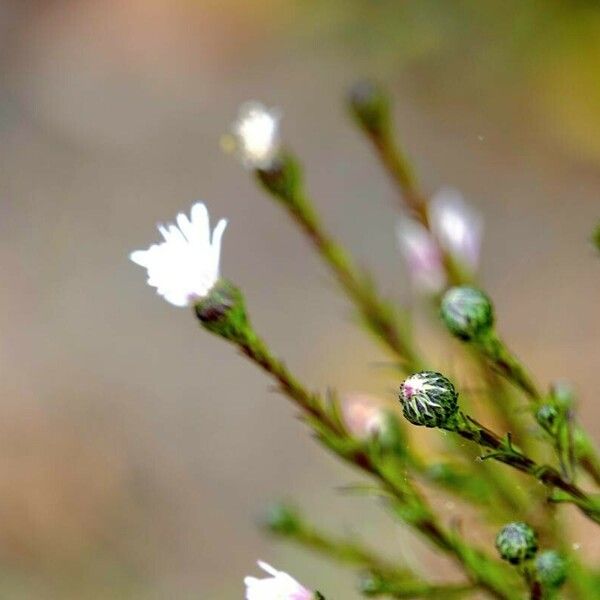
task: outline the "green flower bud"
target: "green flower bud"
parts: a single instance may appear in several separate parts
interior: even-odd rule
[[[559,413],[556,407],[550,404],[544,404],[537,410],[536,415],[536,419],[542,428],[551,433],[553,432],[559,416]]]
[[[445,294],[441,303],[441,317],[447,327],[453,335],[463,340],[472,340],[487,332],[493,327],[494,321],[493,307],[489,298],[480,290],[466,286],[450,288]]]
[[[413,375],[404,381],[400,389],[399,398],[403,408],[403,414],[408,421],[416,425],[431,427],[442,427],[458,412],[458,395],[452,383],[445,377],[438,372],[425,371]]]
[[[557,551],[549,550],[541,553],[536,557],[535,562],[536,576],[538,581],[547,588],[556,589],[562,586],[565,582],[567,578],[567,562]]]
[[[273,159],[268,168],[255,170],[256,177],[266,190],[281,200],[290,203],[294,203],[297,199],[301,188],[302,178],[302,174],[300,166],[296,160],[289,154],[280,154]]]
[[[382,578],[382,577],[375,573],[366,573],[361,578],[359,582],[359,590],[362,595],[370,597],[379,595],[386,592],[386,582]]]
[[[208,293],[208,295],[195,303],[194,308],[196,315],[204,327],[208,330],[229,340],[238,340],[242,338],[247,329],[248,324],[243,295],[235,285],[225,280],[219,280]]]
[[[526,560],[530,559],[536,554],[538,546],[537,537],[533,529],[525,523],[521,522],[513,522],[503,527],[498,534],[496,538],[496,548],[503,559],[513,564],[518,564]]]
[[[389,99],[383,88],[376,83],[368,80],[358,82],[348,91],[348,103],[351,113],[357,121],[359,125],[372,135],[380,135],[385,132],[389,126],[390,118],[390,106]]]
[[[301,516],[296,508],[284,503],[277,503],[269,508],[265,520],[265,525],[270,532],[281,535],[287,536],[292,535],[299,531],[301,523]]]

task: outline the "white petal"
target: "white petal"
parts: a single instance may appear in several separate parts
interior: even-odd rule
[[[138,250],[130,253],[129,257],[131,261],[141,266],[146,266],[148,258],[148,251]]]
[[[205,297],[218,279],[221,241],[227,221],[222,218],[213,232],[211,245],[208,212],[203,203],[197,203],[192,208],[192,216],[191,221],[185,214],[179,214],[176,219],[179,227],[173,224],[157,226],[164,240],[152,245],[146,250],[139,250],[131,253],[130,260],[146,268],[148,275],[148,284],[157,289],[157,293],[173,305],[181,307],[188,305],[196,299]]]
[[[276,576],[278,575],[279,571],[267,563],[259,560],[257,563],[260,568],[271,575]]]

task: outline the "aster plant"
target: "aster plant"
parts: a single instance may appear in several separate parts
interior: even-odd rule
[[[369,544],[319,528],[294,505],[277,503],[266,513],[264,531],[357,570],[359,591],[365,597],[414,598],[495,598],[499,600],[569,598],[584,600],[600,598],[600,571],[578,553],[570,523],[576,514],[588,521],[591,535],[600,524],[600,461],[596,446],[577,419],[574,389],[563,381],[542,385],[501,338],[492,299],[477,283],[483,227],[481,213],[467,203],[458,191],[446,187],[430,195],[423,191],[394,131],[390,98],[382,87],[372,82],[362,82],[352,88],[347,99],[348,111],[371,145],[398,190],[397,239],[416,294],[439,323],[441,334],[460,341],[452,346],[459,369],[446,370],[423,352],[409,327],[409,311],[381,295],[372,280],[326,228],[309,193],[299,159],[282,145],[281,112],[256,102],[244,104],[223,146],[235,152],[258,185],[287,213],[328,268],[365,328],[390,355],[397,398],[376,399],[366,394],[339,395],[334,391],[318,392],[296,376],[254,328],[240,287],[220,275],[220,249],[226,221],[221,219],[211,231],[207,209],[201,202],[192,206],[190,216],[179,214],[173,224],[158,227],[163,241],[131,254],[131,260],[147,270],[148,282],[169,304],[190,309],[203,328],[233,345],[269,377],[281,393],[291,401],[318,443],[370,480],[363,487],[382,501],[398,526],[410,529],[455,564],[456,577],[446,582],[433,575],[433,569],[416,570],[408,564],[381,555],[376,543]],[[245,577],[244,584],[246,600],[318,600],[340,598],[335,589],[320,592],[299,583],[290,575],[259,561],[266,578]],[[470,527],[461,527],[448,519],[438,498],[443,497],[464,508]],[[414,433],[420,425],[430,431],[417,442]],[[479,389],[475,395],[469,382],[475,380]],[[597,246],[599,237],[597,228],[592,237]]]

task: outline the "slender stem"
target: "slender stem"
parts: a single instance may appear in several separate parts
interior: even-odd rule
[[[318,394],[307,391],[282,363],[271,354],[266,345],[258,336],[246,319],[236,321],[236,327],[209,328],[213,333],[217,333],[236,344],[247,357],[277,380],[280,390],[297,404],[309,417],[318,434],[326,434],[321,439],[325,444],[330,437],[328,446],[343,459],[375,477],[392,498],[394,507],[403,520],[417,530],[436,546],[453,557],[474,583],[487,590],[493,597],[504,600],[515,598],[507,589],[506,580],[507,573],[495,562],[482,552],[472,547],[457,534],[446,532],[437,521],[426,499],[420,495],[405,472],[398,472],[397,468],[377,459],[370,453],[359,447],[348,448],[344,442],[351,441],[343,425],[326,407],[325,403]]]
[[[455,432],[465,438],[494,451],[490,457],[532,476],[548,487],[560,489],[570,496],[573,503],[577,505],[583,513],[596,523],[600,523],[600,510],[587,495],[579,487],[565,479],[557,470],[548,465],[540,465],[519,451],[511,445],[509,440],[502,438],[470,417],[459,412],[450,420],[445,428]]]
[[[503,376],[523,391],[534,409],[539,408],[544,399],[544,395],[533,378],[521,363],[492,329],[489,333],[476,340],[475,345],[494,368],[500,372]],[[580,425],[573,425],[573,435],[577,438],[576,449],[576,458],[581,467],[587,472],[597,485],[600,485],[600,460],[597,449],[587,433]]]
[[[391,131],[391,126],[382,130],[368,132],[368,136],[382,163],[389,175],[402,193],[403,199],[406,206],[421,223],[428,227],[427,200],[418,188],[417,182],[411,164],[407,157],[400,149]]]
[[[289,153],[280,157],[269,170],[256,170],[256,177],[263,187],[283,205],[298,224],[334,274],[339,283],[358,310],[365,324],[399,360],[404,371],[408,373],[420,370],[424,363],[417,353],[406,327],[394,306],[380,298],[371,281],[356,267],[355,263],[348,253],[325,229],[319,219],[312,202],[303,190],[300,168],[296,160]]]
[[[410,569],[406,568],[399,569],[391,564],[385,559],[377,555],[371,550],[355,540],[338,539],[317,529],[302,519],[292,528],[288,531],[282,531],[270,529],[270,531],[279,537],[284,538],[339,562],[363,568],[386,580],[401,581],[416,583],[422,583]]]
[[[423,583],[409,583],[397,582],[393,581],[378,581],[378,590],[375,592],[368,592],[367,596],[388,596],[394,598],[410,599],[421,598],[435,599],[442,600],[450,598],[460,598],[472,594],[475,590],[474,586],[470,584],[456,584],[434,585]]]
[[[522,364],[508,349],[504,342],[497,335],[493,328],[488,334],[475,340],[475,345],[497,371],[523,391],[536,406],[543,400],[543,394],[531,376]]]

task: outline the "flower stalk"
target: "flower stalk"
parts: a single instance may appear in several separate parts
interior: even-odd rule
[[[405,417],[413,424],[428,427],[435,427],[456,433],[462,437],[492,451],[481,458],[497,460],[533,477],[552,490],[557,488],[566,494],[559,500],[573,503],[591,520],[600,524],[600,506],[576,485],[567,480],[552,466],[539,464],[524,454],[513,445],[510,434],[501,437],[458,409],[458,394],[452,383],[440,373],[430,372],[421,372],[413,375],[404,381],[400,390],[400,399]]]
[[[266,191],[280,202],[287,210],[335,275],[339,283],[357,308],[363,321],[371,332],[384,343],[400,362],[402,368],[407,372],[423,364],[408,333],[406,323],[393,305],[381,299],[369,278],[359,271],[348,253],[324,228],[313,205],[304,190],[302,173],[298,161],[289,153],[280,153],[268,169],[255,169],[256,177]]]
[[[546,397],[528,371],[521,362],[500,338],[496,330],[492,303],[488,296],[480,290],[466,286],[462,286],[449,289],[444,296],[441,306],[442,319],[449,330],[455,337],[469,344],[499,373],[524,393],[540,422],[539,411],[544,409]],[[555,403],[554,410],[563,415],[563,420],[569,418],[564,424],[567,430],[563,427],[550,428],[542,423],[543,428],[554,438],[553,444],[563,467],[568,469],[569,456],[572,452],[577,462],[592,478],[596,483],[600,485],[600,461],[597,450],[586,432],[578,425],[571,423],[572,418],[570,412]]]
[[[395,513],[405,522],[419,532],[439,549],[450,555],[463,569],[472,582],[486,590],[495,598],[506,599],[515,597],[506,589],[506,573],[481,551],[472,547],[456,533],[446,531],[441,525],[427,501],[416,488],[403,467],[394,456],[389,457],[354,441],[344,427],[337,403],[332,398],[327,402],[318,394],[309,392],[271,352],[252,327],[247,317],[241,292],[231,284],[227,283],[217,287],[217,298],[225,299],[223,309],[215,309],[215,301],[205,299],[198,302],[194,308],[197,317],[207,330],[235,344],[243,354],[277,381],[279,389],[295,403],[304,413],[304,419],[314,431],[318,439],[340,457],[372,476],[377,480],[386,494]]]

